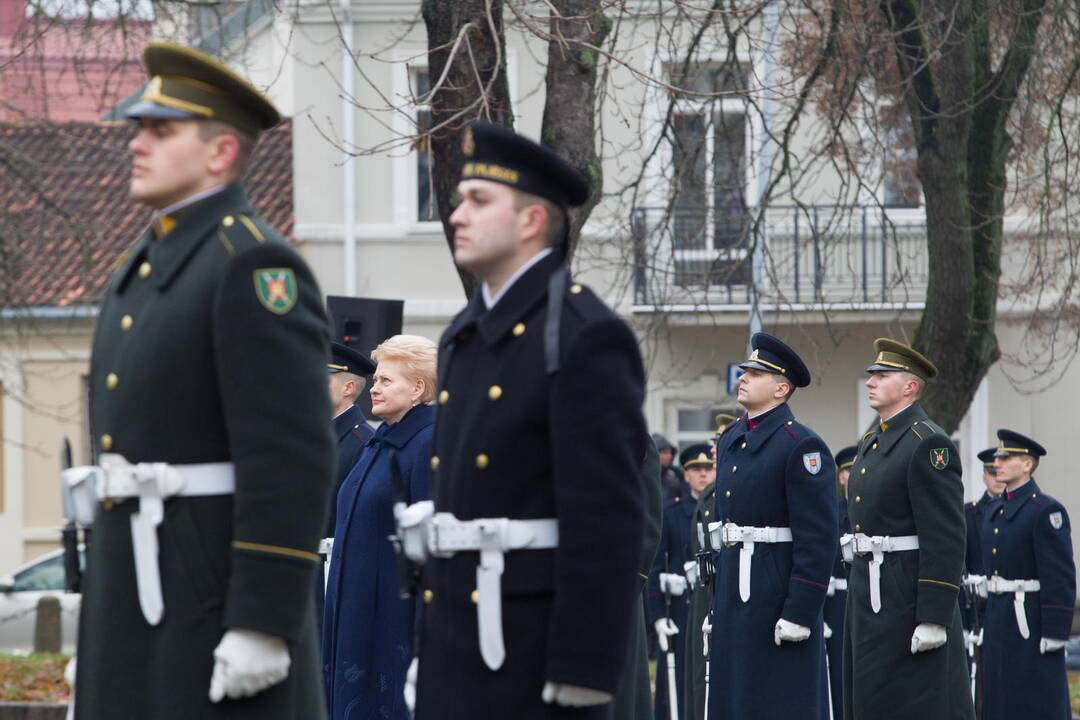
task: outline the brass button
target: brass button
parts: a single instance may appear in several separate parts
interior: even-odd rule
[[[864,475],[866,471],[866,468],[864,467],[862,468],[860,468],[860,475]]]
[[[994,528],[993,532],[995,535],[999,534],[999,528]]]
[[[857,523],[854,527],[854,529],[856,532],[860,532],[861,530],[861,526],[858,524]]]
[[[877,444],[878,443],[874,442],[871,447],[871,449],[875,449],[877,448]]]
[[[110,435],[106,433],[101,435],[100,439],[100,443],[102,450],[107,452],[111,450],[113,446],[113,439]]]
[[[122,331],[126,332],[126,331],[130,330],[133,325],[133,319],[131,315],[124,315],[121,320],[120,326]]]
[[[485,453],[481,453],[476,456],[475,463],[477,468],[482,470],[486,469],[489,465],[489,458]]]
[[[999,575],[999,571],[998,570],[994,570],[993,573],[993,575],[997,576]]]
[[[110,498],[106,498],[102,503],[103,509],[107,511],[111,511],[114,505],[114,501]]]
[[[856,504],[861,503],[861,496],[856,496],[855,499]]]
[[[226,227],[230,227],[234,224],[235,220],[234,220],[233,216],[229,215],[223,218],[222,224]]]
[[[524,334],[526,327],[524,323],[519,322],[512,328],[512,333],[515,337],[519,337]]]
[[[106,378],[106,388],[109,390],[114,390],[118,385],[118,376],[114,373],[109,373]]]
[[[140,266],[138,270],[138,274],[141,279],[145,279],[149,277],[151,273],[152,269],[150,263],[144,261]]]
[[[725,492],[725,497],[729,497],[731,496],[731,492],[732,491],[728,490],[726,491]]]
[[[434,471],[438,469],[440,464],[440,460],[438,456],[432,456],[430,462],[430,468]]]
[[[745,449],[747,447],[747,443],[745,441],[741,443],[741,449]]]
[[[439,396],[438,401],[440,405],[445,405],[448,401],[450,396],[448,391],[444,389],[440,392]]]
[[[706,510],[704,513],[704,517],[706,517],[706,518],[710,516],[710,511]]]
[[[474,605],[478,604],[479,600],[479,593],[478,589],[474,589],[470,594],[470,600]]]
[[[731,471],[733,473],[735,473],[737,470],[737,466],[733,465]]]
[[[434,597],[434,592],[430,589],[426,589],[423,591],[422,598],[424,603],[429,604],[433,601]]]
[[[571,285],[570,289],[569,289],[571,293],[576,295],[581,293],[583,289],[580,284],[574,283],[576,284]]]
[[[992,555],[997,555],[998,551],[996,547],[994,548],[992,548]]]
[[[793,421],[788,421],[786,424],[790,426],[791,425],[793,424]]]
[[[998,514],[1000,515],[1004,513],[1004,508],[1000,508],[1002,509],[999,509],[999,513]]]
[[[494,385],[489,388],[488,396],[491,401],[496,401],[500,399],[503,395],[503,391],[501,387],[497,385]]]

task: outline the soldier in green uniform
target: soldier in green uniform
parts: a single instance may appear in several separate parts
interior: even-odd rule
[[[705,714],[705,671],[707,663],[704,652],[704,639],[702,627],[711,605],[711,588],[706,584],[712,580],[701,573],[699,554],[702,548],[699,540],[698,526],[707,524],[712,521],[715,487],[715,471],[712,480],[700,493],[692,519],[688,556],[697,566],[693,571],[687,570],[687,577],[693,579],[690,589],[688,616],[685,642],[684,714],[684,720],[701,720]],[[735,416],[725,413],[716,415],[716,436],[721,435],[728,424],[737,420]],[[715,464],[715,446],[712,458]]]
[[[849,514],[853,534],[840,538],[846,561],[851,564],[844,637],[844,717],[848,720],[973,720],[974,710],[968,684],[962,626],[957,598],[964,564],[965,532],[960,458],[949,436],[930,419],[917,401],[926,383],[938,374],[935,365],[923,355],[894,340],[875,340],[876,359],[868,368],[869,403],[880,417],[860,441],[848,485]]]
[[[93,526],[82,599],[74,716],[78,720],[152,719],[315,720],[324,717],[311,587],[320,563],[316,551],[325,518],[335,459],[325,367],[329,334],[320,291],[308,267],[282,237],[255,215],[239,182],[259,134],[279,122],[278,112],[260,92],[214,60],[182,46],[151,42],[143,54],[150,79],[139,101],[127,113],[138,125],[129,146],[132,156],[131,198],[154,210],[153,222],[112,275],[97,321],[89,380],[93,451],[98,463],[67,484],[86,503]]]

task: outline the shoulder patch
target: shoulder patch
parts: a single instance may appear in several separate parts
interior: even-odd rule
[[[267,309],[276,314],[282,315],[286,314],[295,306],[298,296],[295,274],[292,268],[262,268],[254,270],[253,274],[256,296],[260,303]]]
[[[820,472],[822,465],[820,452],[813,452],[803,454],[803,463],[805,468],[810,474],[815,475]]]
[[[1063,526],[1063,515],[1061,511],[1057,511],[1049,514],[1049,521],[1052,528],[1056,530],[1060,530]]]
[[[935,448],[930,450],[930,461],[933,468],[939,470],[945,469],[949,463],[949,448]]]

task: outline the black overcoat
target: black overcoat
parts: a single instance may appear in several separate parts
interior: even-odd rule
[[[311,589],[333,472],[333,441],[327,419],[330,413],[325,366],[329,335],[320,290],[305,263],[284,239],[254,215],[241,188],[234,184],[188,208],[170,233],[158,241],[148,231],[113,274],[97,321],[89,381],[91,421],[95,452],[119,453],[131,462],[203,463],[232,461],[235,465],[236,495],[169,498],[158,534],[164,614],[159,626],[149,626],[138,604],[129,517],[137,508],[137,500],[99,504],[88,556],[79,628],[76,716],[79,720],[229,718],[310,720],[324,715]],[[287,680],[249,699],[211,704],[208,697],[214,649],[229,628],[248,629],[282,637],[289,643],[291,666]]]
[[[480,658],[477,606],[471,601],[480,554],[464,551],[449,559],[431,559],[426,566],[419,655],[417,720],[439,720],[497,716],[526,720],[537,718],[604,718],[609,709],[603,705],[581,710],[551,706],[540,701],[545,680],[615,693],[625,665],[628,632],[639,595],[638,565],[642,549],[644,517],[640,471],[646,434],[642,412],[644,377],[637,341],[629,328],[587,288],[571,283],[561,297],[560,368],[553,376],[546,372],[544,334],[550,278],[562,261],[553,253],[526,271],[491,310],[486,311],[480,291],[444,333],[440,342],[438,400],[433,459],[433,492],[436,509],[462,518],[558,519],[558,550],[527,550],[507,554],[501,582],[505,663],[494,672]]]
[[[698,584],[690,594],[685,644],[685,666],[683,704],[680,708],[685,720],[702,720],[705,715],[705,668],[707,660],[704,655],[704,640],[701,628],[711,605],[711,586],[706,586],[700,577]],[[691,524],[688,559],[695,559],[700,549],[697,532],[698,526],[714,521],[715,483],[709,485],[700,495]]]
[[[885,553],[880,575],[881,609],[875,615],[870,600],[868,557],[856,556],[850,570],[844,638],[844,717],[848,720],[969,720],[974,717],[958,601],[965,548],[962,471],[959,456],[951,440],[916,403],[889,419],[884,428],[877,424],[862,438],[848,482],[848,509],[853,532],[873,536],[919,536],[919,550]],[[948,628],[945,646],[911,655],[909,644],[918,623],[934,623]]]

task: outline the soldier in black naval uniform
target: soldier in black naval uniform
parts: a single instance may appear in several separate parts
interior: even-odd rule
[[[150,79],[139,102],[127,112],[139,127],[129,146],[133,156],[131,197],[156,211],[151,229],[138,239],[111,278],[96,325],[89,381],[94,453],[100,465],[95,498],[99,499],[84,583],[79,631],[75,716],[78,720],[230,718],[313,720],[324,716],[311,588],[332,478],[333,445],[325,373],[329,334],[319,289],[306,264],[281,236],[255,215],[238,181],[258,133],[279,121],[273,105],[249,84],[210,58],[182,46],[151,42],[143,54]]]
[[[843,636],[847,594],[847,580],[848,572],[838,543],[824,607],[825,640],[829,674],[831,717],[838,718],[842,717],[843,699],[842,687],[843,669]],[[837,452],[834,458],[837,470],[838,498],[838,523],[840,536],[851,532],[848,511],[847,489],[850,472],[857,454],[857,446],[848,446]]]
[[[981,669],[981,645],[984,635],[983,631],[986,601],[986,578],[982,568],[980,537],[982,523],[988,507],[1003,489],[1003,484],[997,479],[994,461],[997,448],[993,446],[978,453],[977,457],[982,466],[982,478],[985,490],[978,500],[965,504],[966,547],[965,552],[965,573],[962,580],[963,592],[961,603],[961,613],[970,670],[975,676],[975,686],[974,697],[976,717],[981,718],[982,695],[979,688],[984,681]]]
[[[824,658],[822,610],[827,591],[837,539],[835,471],[832,455],[823,440],[811,429],[796,421],[788,402],[795,389],[809,385],[812,376],[798,354],[780,340],[763,332],[751,337],[753,352],[741,366],[742,370],[737,398],[748,414],[727,427],[717,449],[716,522],[710,524],[716,549],[708,715],[711,720],[752,720],[787,717],[822,718],[827,712],[827,686]]]
[[[929,419],[917,400],[927,382],[938,374],[933,362],[904,344],[880,338],[874,344],[878,354],[867,370],[868,402],[880,417],[860,441],[848,485],[848,509],[854,535],[841,539],[850,566],[844,644],[844,717],[848,720],[970,720],[974,716],[958,602],[964,551],[963,485],[959,456],[947,433]]]
[[[500,716],[517,720],[606,717],[626,661],[626,645],[640,589],[638,570],[645,522],[640,477],[646,435],[643,415],[644,373],[636,339],[629,327],[586,287],[569,279],[562,258],[567,207],[583,203],[591,192],[585,178],[548,149],[499,126],[476,122],[465,133],[460,203],[448,222],[455,228],[454,257],[458,266],[477,275],[483,284],[441,337],[433,468],[434,522],[424,580],[415,718],[422,720]]]
[[[982,522],[981,548],[988,593],[981,664],[985,682],[979,685],[984,698],[982,708],[984,720],[1010,720],[1020,717],[1061,720],[1071,717],[1064,648],[1072,625],[1076,595],[1076,577],[1069,516],[1063,504],[1041,491],[1032,477],[1046,451],[1038,442],[1017,432],[1001,428],[995,462],[996,477],[1005,484],[1004,490],[988,507]]]

